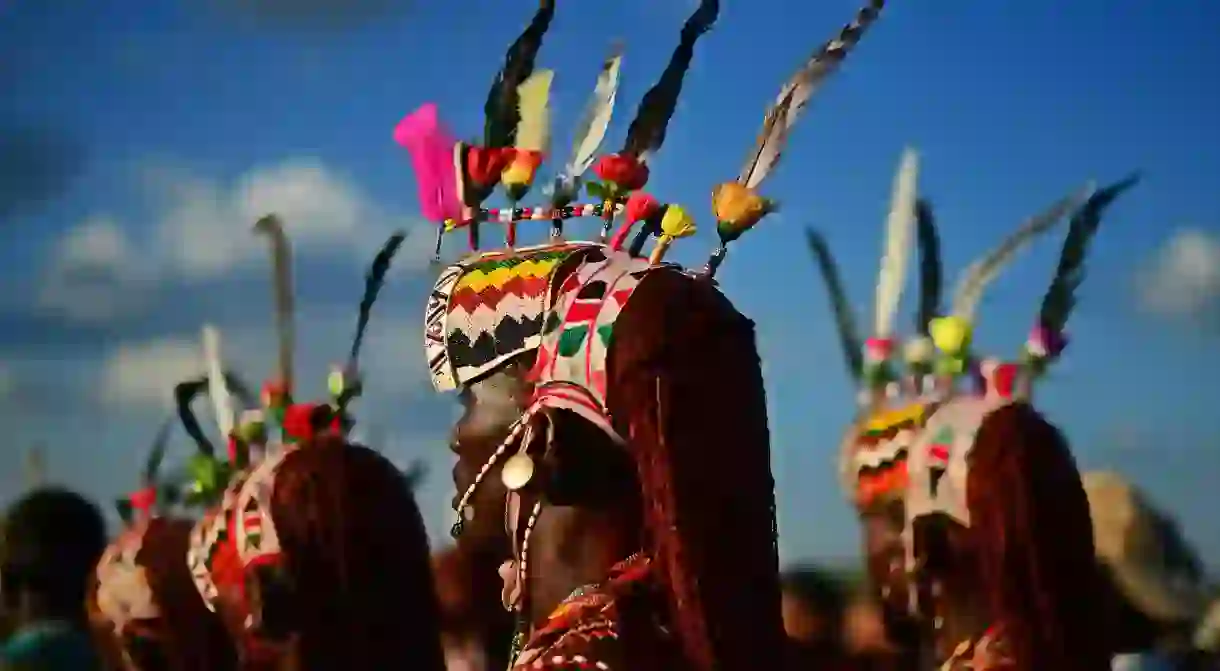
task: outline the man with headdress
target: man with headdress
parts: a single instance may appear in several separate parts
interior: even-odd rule
[[[866,525],[871,573],[895,613],[907,612],[926,625],[935,658],[947,668],[1010,666],[1019,669],[1095,668],[1104,658],[1105,641],[1085,606],[1100,598],[1087,512],[1073,458],[1061,435],[1027,404],[1033,381],[1055,361],[1066,345],[1064,330],[1082,275],[1086,252],[1107,205],[1136,182],[1136,177],[1066,198],[1027,222],[986,257],[966,268],[948,315],[939,313],[940,269],[938,240],[929,205],[915,200],[914,182],[903,190],[901,175],[895,190],[909,196],[892,210],[879,286],[873,337],[860,344],[825,241],[812,232],[809,239],[831,292],[840,331],[854,376],[862,383],[863,418],[846,439],[841,468],[865,521],[882,523]],[[970,351],[972,317],[985,288],[1018,251],[1073,213],[1056,272],[1019,363],[975,358]],[[898,377],[894,361],[893,318],[903,282],[909,242],[917,236],[922,259],[918,336],[903,348],[908,374]],[[957,389],[958,376],[972,377],[976,389]],[[878,509],[893,509],[898,515],[875,516]]]
[[[442,638],[445,648],[446,664],[449,671],[487,671],[503,669],[508,663],[509,646],[513,632],[513,618],[501,605],[499,597],[502,584],[495,570],[480,570],[487,566],[494,567],[499,560],[472,558],[467,547],[454,546],[434,556],[433,569],[438,589],[443,629]]]
[[[235,602],[234,612],[245,611],[246,618],[228,623],[241,648],[243,668],[332,669],[387,669],[407,665],[429,671],[444,669],[438,610],[425,530],[412,490],[412,480],[378,452],[346,440],[353,422],[347,406],[360,395],[359,354],[372,309],[394,257],[406,236],[393,234],[373,260],[367,275],[353,343],[344,366],[333,370],[327,382],[332,397],[323,403],[301,403],[293,399],[290,250],[280,221],[274,216],[261,219],[255,229],[272,238],[280,343],[280,379],[268,387],[266,419],[281,437],[232,489],[231,512],[223,539],[231,566],[218,590],[201,589],[214,603]]]
[[[763,389],[752,325],[719,293],[712,279],[730,244],[774,209],[756,190],[777,164],[791,127],[812,94],[875,19],[882,3],[874,0],[839,35],[814,53],[767,111],[764,129],[738,179],[715,188],[713,202],[720,244],[701,273],[661,263],[672,241],[695,233],[694,221],[681,206],[664,204],[640,190],[649,182],[648,158],[660,148],[697,40],[717,19],[719,2],[704,0],[686,23],[666,70],[644,98],[621,151],[596,161],[598,181],[586,185],[599,204],[571,204],[608,124],[618,60],[608,61],[574,154],[555,181],[550,208],[516,208],[523,191],[518,172],[491,158],[538,159],[521,136],[533,137],[546,117],[544,88],[528,79],[549,2],[514,46],[487,102],[488,128],[516,127],[516,149],[489,133],[482,148],[454,142],[438,123],[435,105],[423,107],[400,123],[395,138],[411,151],[425,215],[445,231],[468,227],[475,252],[479,222],[505,222],[509,250],[475,255],[444,270],[427,304],[425,350],[437,389],[461,388],[466,412],[454,430],[460,543],[488,547],[507,526],[511,560],[503,564],[504,604],[523,618],[514,668],[745,669],[777,667],[783,659],[773,494]],[[595,215],[603,220],[601,244],[557,242],[564,219]],[[517,221],[552,221],[552,244],[514,250]],[[482,209],[498,174],[506,185],[513,208]],[[642,250],[652,236],[659,239],[647,259]],[[611,237],[619,210],[626,219]]]
[[[1033,382],[1057,360],[1066,343],[1065,326],[1075,304],[1089,242],[1099,229],[1105,209],[1138,180],[1133,177],[1093,192],[1071,215],[1056,272],[1043,300],[1037,323],[1017,363],[975,358],[969,353],[970,324],[963,311],[931,320],[929,331],[943,357],[974,376],[979,388],[969,392],[955,391],[927,420],[911,445],[908,463],[909,482],[906,497],[908,568],[914,573],[917,613],[933,624],[932,644],[945,668],[1010,668],[1017,671],[1109,668],[1110,658],[1104,615],[1096,611],[1104,596],[1102,578],[1095,559],[1088,503],[1072,453],[1064,436],[1029,403]]]

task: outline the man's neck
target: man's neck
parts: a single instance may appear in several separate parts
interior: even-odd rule
[[[578,517],[587,517],[578,513],[570,518],[570,523],[558,525],[554,530],[564,537],[554,540],[540,538],[533,542],[528,560],[529,582],[524,591],[529,595],[528,607],[531,622],[543,623],[559,605],[579,590],[602,584],[613,567],[638,549],[611,530],[616,526],[604,519],[586,519],[578,521]]]

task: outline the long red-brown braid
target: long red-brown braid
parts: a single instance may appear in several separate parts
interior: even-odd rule
[[[161,613],[158,635],[171,668],[177,671],[222,671],[236,667],[236,651],[219,618],[207,608],[193,582],[188,568],[183,559],[186,555],[193,522],[183,519],[154,518],[150,522],[135,562],[144,568],[151,589]]]
[[[296,587],[293,605],[294,628],[299,634],[299,657],[304,669],[385,669],[399,667],[408,659],[413,670],[442,671],[445,667],[440,642],[440,618],[424,524],[406,477],[398,468],[370,448],[345,443],[342,438],[327,434],[295,450],[285,458],[276,479],[271,508],[283,554],[284,566]]]
[[[752,325],[710,284],[664,270],[644,280],[617,321],[609,360],[608,407],[620,433],[627,437],[638,470],[647,550],[668,593],[670,622],[688,667],[699,671],[741,671],[780,668],[783,643],[773,477],[771,471],[765,396]]]
[[[1004,627],[1018,671],[1100,671],[1111,668],[1104,627],[1098,623],[1102,584],[1094,553],[1090,512],[1077,468],[1064,436],[1028,404],[1017,404],[997,410],[981,425],[970,458],[966,497],[971,516],[972,550],[977,558],[982,590],[994,622]]]

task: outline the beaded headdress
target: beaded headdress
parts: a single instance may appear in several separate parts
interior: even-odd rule
[[[973,392],[981,396],[1022,396],[1018,388],[1029,389],[1028,383],[1017,380],[1018,366],[993,359],[975,360],[969,353],[970,323],[987,286],[1015,259],[1019,252],[1087,203],[1092,186],[1063,198],[1028,220],[990,252],[967,267],[957,284],[949,317],[941,315],[942,269],[938,231],[930,203],[910,197],[900,207],[907,208],[906,228],[889,228],[877,293],[878,307],[872,337],[861,343],[854,317],[826,241],[816,230],[806,231],[810,248],[829,292],[839,336],[852,378],[860,385],[858,399],[863,415],[844,442],[839,465],[844,487],[860,505],[881,496],[905,496],[908,480],[907,455],[928,419],[947,398],[960,396],[956,381],[965,374],[978,382]],[[895,361],[895,343],[892,328],[912,236],[920,252],[918,305],[914,335],[901,348],[901,361]],[[1032,356],[1027,358],[1031,366],[1039,365]]]

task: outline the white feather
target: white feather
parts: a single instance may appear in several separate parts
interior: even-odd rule
[[[895,318],[906,279],[906,273],[916,221],[916,210],[918,167],[918,155],[912,148],[906,148],[903,153],[899,169],[895,178],[890,211],[887,219],[886,236],[875,298],[874,337],[886,338],[891,337]]]
[[[235,425],[235,414],[232,398],[225,382],[221,354],[220,335],[218,329],[209,324],[203,327],[202,338],[205,362],[207,367],[208,385],[209,393],[214,409],[215,418],[222,436],[227,439]]]
[[[1091,182],[1083,188],[1059,200],[1040,213],[1026,220],[1017,229],[983,257],[970,264],[961,274],[952,302],[952,314],[968,321],[972,321],[986,289],[1019,254],[1039,237],[1054,229],[1072,212],[1079,208],[1092,194],[1096,187]]]
[[[617,48],[604,63],[596,84],[594,92],[575,134],[573,153],[561,175],[566,178],[579,177],[590,167],[608,131],[617,94],[622,55]]]

